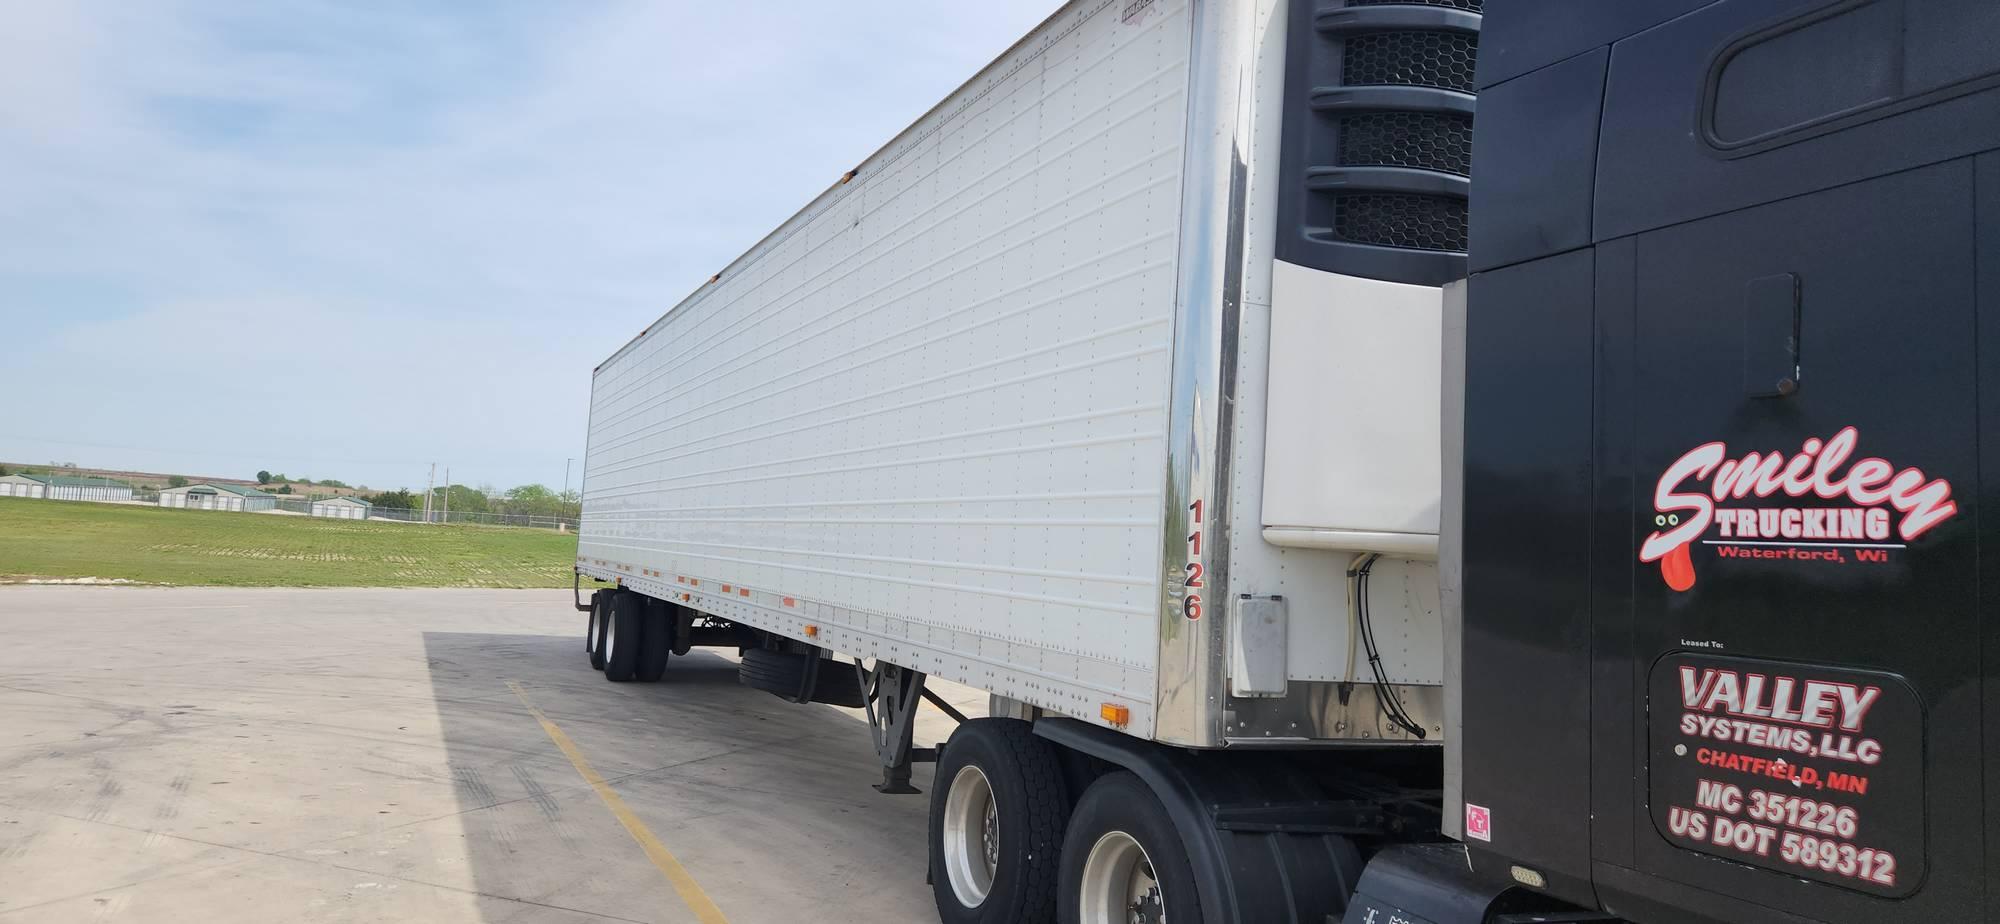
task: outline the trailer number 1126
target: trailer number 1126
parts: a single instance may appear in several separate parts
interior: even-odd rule
[[[1203,500],[1197,499],[1190,506],[1193,528],[1188,538],[1188,560],[1184,567],[1186,592],[1182,603],[1183,615],[1190,620],[1199,620],[1202,614],[1202,600],[1199,591],[1204,585],[1204,568],[1201,562],[1203,531]]]

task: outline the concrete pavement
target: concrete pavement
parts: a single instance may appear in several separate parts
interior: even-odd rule
[[[611,684],[589,669],[581,644],[583,619],[562,591],[327,590],[0,586],[0,923],[91,921],[565,922],[701,920],[528,708],[537,707],[730,922],[934,921],[923,865],[927,796],[882,797],[868,787],[880,777],[859,710],[793,705],[734,683],[734,658],[701,651],[674,661],[661,684]],[[940,692],[971,714],[984,712],[984,695],[955,685]],[[919,744],[948,737],[951,722],[926,708]],[[916,783],[929,792],[929,768],[919,766]]]

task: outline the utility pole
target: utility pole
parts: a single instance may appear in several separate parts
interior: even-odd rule
[[[562,493],[559,497],[559,510],[564,517],[568,515],[568,499],[571,463],[573,463],[573,458],[566,458],[565,473]]]
[[[559,504],[557,509],[559,513],[558,525],[559,531],[566,531],[566,523],[560,518],[569,516],[570,509],[568,497],[569,491],[570,469],[574,459],[566,458],[564,483],[562,493],[558,498]],[[580,500],[578,506],[578,512],[580,517]]]
[[[431,463],[429,476],[427,480],[427,487],[424,499],[423,518],[426,523],[432,522],[432,508],[435,489],[436,463]]]
[[[443,516],[442,521],[449,524],[449,489],[451,485],[451,478],[448,465],[447,467],[444,493],[442,498]]]

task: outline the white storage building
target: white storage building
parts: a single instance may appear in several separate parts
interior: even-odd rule
[[[126,483],[100,477],[60,476],[13,474],[0,479],[0,496],[15,496],[53,499],[104,502],[128,502],[133,500],[133,487]]]
[[[10,474],[5,476],[0,476],[0,497],[6,496],[40,498],[46,497],[48,484],[46,479],[20,474]]]
[[[51,499],[105,502],[130,502],[135,498],[132,486],[126,483],[98,477],[51,476],[47,478],[48,495]]]
[[[236,485],[203,483],[162,490],[159,494],[159,505],[165,507],[212,510],[247,511],[266,511],[276,508],[277,497],[255,489]]]
[[[311,501],[309,511],[312,516],[334,518],[367,519],[372,506],[370,502],[354,496],[338,496]]]

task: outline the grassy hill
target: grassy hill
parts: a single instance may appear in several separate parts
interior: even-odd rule
[[[481,587],[567,587],[571,584],[577,536],[538,529],[339,520],[269,514],[167,509],[153,507],[0,497],[0,583],[35,578],[100,578],[175,585]]]

